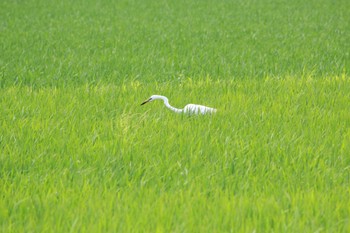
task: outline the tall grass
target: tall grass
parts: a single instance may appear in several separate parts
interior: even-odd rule
[[[37,90],[27,87],[9,87],[2,93],[1,106],[3,119],[1,123],[1,190],[3,194],[1,209],[3,230],[24,231],[232,231],[312,231],[323,230],[336,232],[349,230],[349,139],[349,79],[345,77],[318,80],[313,78],[295,79],[296,78],[234,81],[216,81],[208,79],[200,81],[187,80],[177,84],[159,84],[154,88],[146,83],[133,82],[119,86],[111,85],[89,85],[76,88],[48,88]],[[194,117],[177,115],[166,109],[160,101],[143,106],[138,106],[148,95],[150,91],[168,94],[173,105],[181,106],[190,101],[207,104],[220,108],[216,116]]]
[[[349,1],[311,0],[215,1],[92,1],[45,1],[41,0],[13,1],[0,1],[0,232],[345,232],[349,231],[350,136],[349,21]],[[160,101],[141,106],[141,102],[153,94],[167,95],[172,105],[180,108],[191,102],[218,108],[218,113],[211,116],[194,116],[178,115],[166,109]]]

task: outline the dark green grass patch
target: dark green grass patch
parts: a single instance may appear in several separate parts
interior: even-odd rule
[[[0,59],[0,86],[16,84],[39,86],[63,86],[99,82],[119,84],[124,80],[167,81],[182,77],[202,78],[208,76],[217,79],[281,77],[313,74],[317,77],[339,76],[343,74],[349,74],[350,8],[349,1],[314,0],[310,1],[278,1],[272,0],[254,1],[94,1],[30,1],[1,1],[0,6],[0,30],[1,36]]]

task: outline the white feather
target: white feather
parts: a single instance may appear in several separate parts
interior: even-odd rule
[[[212,114],[217,112],[218,111],[214,108],[209,107],[201,105],[194,104],[190,104],[186,105],[183,109],[179,109],[174,107],[170,105],[167,97],[159,95],[152,95],[148,100],[144,101],[141,105],[142,105],[155,100],[163,100],[164,103],[166,107],[173,111],[177,113],[194,114]]]

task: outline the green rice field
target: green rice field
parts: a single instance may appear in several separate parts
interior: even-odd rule
[[[58,1],[54,0],[2,0],[0,7],[0,232],[328,232],[350,232],[350,1],[344,0],[259,0],[200,0],[160,0],[115,0]],[[153,94],[166,95],[173,106],[181,108],[190,102],[218,108],[217,114],[200,116],[176,114],[165,107],[161,101],[139,105]]]

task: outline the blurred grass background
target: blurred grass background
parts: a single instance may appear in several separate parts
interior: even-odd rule
[[[350,5],[349,1],[312,0],[306,2],[297,0],[289,1],[282,0],[246,1],[145,1],[50,1],[32,0],[30,1],[4,1],[0,3],[1,30],[0,83],[2,87],[20,83],[21,84],[39,86],[60,86],[99,82],[119,84],[122,80],[159,81],[167,81],[182,77],[202,78],[208,76],[217,79],[263,78],[267,76],[282,77],[293,75],[313,74],[317,77],[324,77],[349,73]]]

